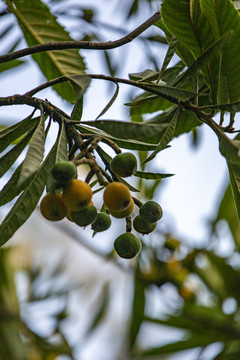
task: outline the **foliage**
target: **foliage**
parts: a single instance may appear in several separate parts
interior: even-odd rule
[[[103,41],[94,9],[88,9],[76,4],[74,19],[84,30],[91,26],[94,31],[83,32],[80,39],[76,39],[61,24],[61,16],[71,15],[71,10],[66,1],[49,1],[48,5],[41,1],[5,0],[5,9],[1,13],[1,18],[9,22],[0,32],[0,39],[8,43],[13,27],[22,33],[0,58],[0,74],[29,65],[27,60],[21,59],[30,54],[47,81],[23,94],[13,94],[0,98],[0,106],[25,105],[30,108],[30,115],[0,130],[0,176],[6,179],[0,194],[0,207],[17,199],[0,225],[0,244],[4,245],[27,220],[36,208],[45,188],[49,192],[59,191],[50,172],[55,163],[70,160],[80,167],[88,168],[85,181],[91,185],[94,195],[104,189],[109,182],[120,181],[136,194],[135,205],[141,206],[141,192],[150,200],[162,179],[166,181],[174,174],[145,171],[146,166],[177,137],[192,132],[196,138],[200,126],[204,124],[217,135],[221,155],[225,158],[230,181],[225,190],[221,192],[216,218],[210,221],[211,231],[208,246],[195,249],[172,237],[169,232],[157,230],[146,238],[153,239],[152,243],[144,237],[142,252],[128,267],[134,291],[129,320],[126,325],[128,336],[122,339],[127,358],[168,359],[171,354],[191,349],[198,349],[198,360],[207,353],[211,344],[219,344],[221,350],[216,351],[214,359],[236,359],[240,356],[239,299],[238,285],[240,278],[239,269],[231,263],[239,248],[240,230],[240,138],[235,119],[240,109],[240,47],[239,43],[240,27],[239,2],[228,0],[181,0],[162,0],[161,10],[132,32],[113,42]],[[74,359],[74,347],[62,331],[61,324],[67,316],[65,309],[68,303],[67,297],[62,310],[54,315],[56,321],[53,331],[48,339],[33,331],[20,312],[8,258],[11,249],[5,248],[0,252],[2,277],[0,287],[1,345],[2,357],[12,359],[51,359],[64,354]],[[146,50],[146,57],[153,68],[130,74],[128,79],[118,77],[122,61],[114,62],[110,50],[132,41],[140,40],[147,46],[158,45],[160,49],[165,48],[165,57],[160,67],[157,59]],[[117,86],[113,94],[96,119],[83,119],[85,93],[93,79],[106,81]],[[138,182],[138,186],[132,185],[111,171],[110,165],[112,158],[104,149],[106,145],[117,154],[124,149],[138,152],[142,169],[135,172],[133,178]],[[140,89],[141,93],[126,102],[131,118],[123,121],[102,118],[118,97],[121,84]],[[182,338],[153,347],[141,345],[141,333],[150,323],[160,328],[181,329]],[[48,301],[51,296],[67,295],[73,291],[75,284],[61,289],[57,294],[50,290],[40,297],[34,292],[41,270],[30,266],[26,272],[30,289],[28,302]],[[214,240],[218,235],[218,227],[224,219],[230,231],[235,245],[232,256],[220,257],[215,250]],[[111,300],[110,284],[104,284],[97,309],[84,336],[89,336],[105,319]],[[96,50],[102,52],[109,75],[91,74],[86,71],[87,61],[82,55],[81,49]],[[149,304],[155,290],[163,298],[166,288],[172,288],[176,300],[171,299],[164,314],[152,314],[149,310]],[[69,114],[46,99],[36,96],[41,90],[52,88],[70,110]],[[141,8],[139,0],[134,0],[126,9],[126,21],[137,16]],[[226,312],[224,305],[230,298],[236,306],[230,313]],[[53,143],[50,135],[50,129],[57,125],[59,130]],[[126,232],[132,231],[132,220],[130,216],[126,220]],[[65,269],[57,268],[50,280],[54,282],[54,276],[62,274]],[[145,35],[144,30],[154,28],[156,35]],[[116,262],[113,253],[104,255],[104,258]],[[55,2],[62,6],[62,11],[54,11]],[[25,40],[28,48],[16,51]],[[12,305],[7,302],[8,296],[15,300]],[[105,212],[105,205],[101,203],[101,211]],[[151,5],[154,1],[148,0],[145,5]]]

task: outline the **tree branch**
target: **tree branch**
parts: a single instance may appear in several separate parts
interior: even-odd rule
[[[40,44],[14,52],[4,55],[0,56],[0,64],[14,60],[25,56],[30,55],[41,52],[49,51],[53,50],[72,49],[80,49],[103,50],[107,50],[119,47],[124,45],[130,42],[137,37],[157,21],[161,18],[160,11],[158,11],[146,21],[134,30],[127,35],[119,39],[114,41],[102,42],[75,41],[70,41]]]

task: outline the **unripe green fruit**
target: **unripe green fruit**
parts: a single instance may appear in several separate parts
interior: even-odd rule
[[[55,163],[55,164],[52,169],[52,175],[55,180],[59,183],[62,184],[66,184],[71,180],[77,177],[77,167],[70,161],[62,161]]]
[[[133,234],[129,232],[125,232],[116,238],[114,245],[115,250],[119,256],[126,259],[130,259],[134,257],[140,252],[142,245],[140,240]]]
[[[104,212],[99,212],[97,215],[97,216],[96,220],[92,223],[91,228],[96,232],[101,232],[105,231],[110,228],[111,224],[111,217],[107,214]]]
[[[128,177],[136,173],[137,169],[137,160],[135,156],[131,153],[127,152],[126,153],[122,153],[115,156],[112,160],[110,164],[111,170],[118,175],[122,177]]]
[[[134,218],[133,222],[133,226],[136,231],[142,234],[142,235],[151,233],[156,227],[157,226],[157,222],[153,223],[148,223],[139,215],[138,215]]]
[[[159,220],[160,220],[163,215],[163,212],[161,206],[156,202],[151,200],[149,201],[148,201],[140,207],[139,212],[139,213],[144,220],[149,223],[153,223]]]
[[[97,216],[97,211],[96,207],[92,205],[88,205],[88,206],[83,209],[84,210],[76,211],[71,211],[71,217],[72,221],[76,223],[78,225],[83,227],[91,224],[96,220]]]

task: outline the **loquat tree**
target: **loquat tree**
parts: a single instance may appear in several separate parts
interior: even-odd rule
[[[239,296],[238,289],[240,270],[232,261],[238,254],[240,243],[240,139],[237,116],[240,110],[240,28],[239,1],[225,0],[163,0],[159,5],[159,9],[135,29],[114,41],[101,41],[101,33],[97,30],[99,25],[94,9],[76,3],[71,7],[67,1],[4,0],[0,14],[4,24],[0,34],[1,41],[8,43],[13,27],[22,33],[9,48],[5,44],[5,54],[0,56],[0,75],[28,65],[26,57],[30,55],[46,80],[26,92],[0,97],[0,107],[17,109],[14,105],[27,107],[30,114],[11,125],[1,124],[0,139],[0,176],[4,178],[0,196],[0,207],[11,203],[11,208],[0,224],[0,246],[5,245],[1,253],[3,281],[7,288],[14,287],[12,278],[8,280],[7,257],[9,241],[38,206],[46,221],[68,221],[81,232],[87,227],[91,229],[93,236],[99,236],[113,226],[111,222],[125,219],[125,228],[113,241],[111,252],[100,256],[118,265],[119,257],[126,260],[133,289],[131,308],[121,341],[122,356],[127,359],[147,358],[171,359],[172,354],[194,348],[192,359],[237,359],[240,354]],[[196,248],[183,242],[168,231],[158,229],[158,224],[164,222],[164,209],[153,199],[156,189],[173,174],[146,170],[160,153],[169,147],[170,141],[186,133],[197,141],[200,126],[205,126],[217,136],[220,154],[225,158],[229,176],[229,185],[221,195],[216,218],[210,221],[211,229],[208,246]],[[56,323],[48,340],[30,328],[15,301],[11,308],[0,284],[0,317],[5,325],[1,326],[0,348],[5,359],[54,359],[62,355],[78,359],[73,346],[60,328],[67,316],[65,311],[55,313]],[[130,74],[128,78],[117,76],[122,62],[116,63],[111,56],[111,49],[121,48],[126,44],[140,39],[147,48],[153,46],[165,51],[165,57],[160,65],[158,57],[146,50],[146,61],[153,68]],[[94,79],[96,83],[104,81],[112,84],[113,95],[95,119],[84,119],[85,95]],[[140,337],[146,324],[182,330],[182,338],[157,346],[142,345]],[[124,121],[102,118],[118,97],[122,83],[142,92],[128,100],[129,118]],[[216,253],[215,239],[222,219],[226,222],[233,240],[234,248],[229,257],[221,257]],[[175,292],[166,311],[157,316],[148,309],[155,288],[164,299],[167,287]],[[89,73],[84,50],[102,52],[109,74]],[[87,331],[88,336],[102,321],[111,301],[111,293],[104,284],[102,291],[102,301]],[[63,16],[71,16],[86,30],[90,24],[95,32],[82,30],[81,39],[76,39],[60,24]],[[47,300],[55,293],[49,290],[41,300],[34,291],[34,282],[39,281],[40,269],[35,270],[30,266],[26,272],[33,290],[27,302]],[[142,6],[149,7],[157,2],[133,0],[125,8],[126,22],[141,13]],[[39,93],[47,89],[53,89],[64,106],[55,106],[51,98],[43,99]],[[8,328],[12,332],[18,351],[12,349]],[[95,199],[101,192],[102,200],[99,209],[95,205]],[[226,303],[230,299],[234,305],[231,311],[226,310]],[[50,131],[57,126],[57,134],[53,142]],[[112,354],[112,359],[120,359],[120,347],[119,354]],[[208,350],[215,345],[213,356]],[[154,30],[151,35],[145,35],[145,31]],[[60,344],[55,341],[54,335],[58,335]],[[61,4],[58,9],[54,10],[55,3]],[[11,296],[18,298],[14,289]],[[9,318],[13,323],[7,324]]]

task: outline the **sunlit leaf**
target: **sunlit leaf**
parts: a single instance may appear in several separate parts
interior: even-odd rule
[[[26,1],[16,0],[12,1],[8,0],[6,2],[10,10],[16,17],[23,32],[25,39],[29,46],[52,42],[67,41],[71,41],[72,39],[64,29],[57,21],[56,17],[50,13],[49,9],[43,2],[36,0],[24,0]],[[38,54],[32,55],[35,60],[48,80],[64,75],[80,74],[84,72],[85,66],[82,58],[79,54],[79,49],[63,49],[61,50],[43,52]],[[53,87],[59,95],[68,101],[74,103],[76,100],[76,96],[74,91],[70,84],[66,83],[62,84],[58,84]]]

